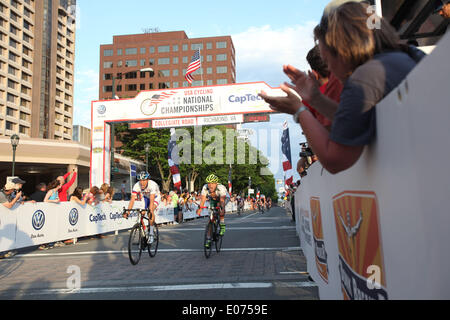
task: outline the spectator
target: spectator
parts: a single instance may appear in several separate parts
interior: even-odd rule
[[[103,183],[100,189],[101,189],[100,196],[99,195],[99,200],[105,202],[112,202],[112,195],[108,192],[110,191],[110,187],[107,183]]]
[[[67,195],[68,190],[72,185],[75,181],[77,176],[77,171],[76,173],[74,168],[73,172],[69,172],[67,173],[63,176],[60,176],[56,179],[60,181],[61,187],[59,191],[59,198],[61,202],[67,202],[68,200],[68,193]],[[69,182],[65,183],[66,179],[68,178],[71,173],[73,173],[72,177]]]
[[[334,101],[339,103],[340,97],[341,92],[343,87],[341,83],[329,70],[327,64],[323,60],[320,55],[320,50],[317,45],[312,49],[310,50],[307,56],[307,60],[312,70],[312,73],[320,86],[319,88],[320,92]],[[303,104],[308,107],[310,111],[317,120],[329,131],[331,131],[331,126],[332,122],[327,118],[319,112],[309,105],[308,101],[303,101]]]
[[[96,205],[100,203],[100,191],[101,191],[97,186],[93,186],[89,191],[89,192],[87,196],[87,203],[91,205]]]
[[[437,4],[436,9],[434,13],[438,13],[442,18],[446,19],[450,19],[450,4],[449,0],[444,0],[442,1],[438,1]]]
[[[123,180],[122,184],[121,185],[121,190],[122,200],[126,200],[127,197],[126,192],[126,180]]]
[[[81,205],[85,205],[87,200],[87,196],[83,196],[83,190],[81,187],[77,187],[74,191],[70,197],[70,201],[73,202],[75,202]]]
[[[108,193],[111,200],[112,203],[113,196],[114,198],[115,190],[112,186],[110,186],[107,191],[107,195]]]
[[[60,202],[58,189],[59,190],[61,186],[61,183],[59,179],[57,179],[53,181],[47,186],[47,190],[48,190],[44,199],[44,202],[53,203],[58,203]]]
[[[9,209],[11,209],[18,201],[19,203],[22,195],[22,191],[17,192],[13,197],[13,192],[14,194],[15,190],[16,185],[12,182],[8,182],[0,192],[0,203],[5,207]]]
[[[45,197],[47,192],[47,187],[45,183],[40,183],[36,186],[36,190],[30,197],[31,200],[37,202],[44,202]]]
[[[288,97],[269,97],[264,91],[260,94],[275,110],[286,113],[294,114],[295,120],[299,122],[312,149],[325,169],[334,174],[350,168],[360,157],[366,145],[372,142],[375,136],[376,124],[375,106],[403,80],[425,54],[416,48],[399,45],[399,39],[395,31],[384,18],[380,18],[380,28],[371,29],[366,25],[369,14],[366,6],[355,2],[348,2],[331,11],[328,16],[324,15],[320,24],[314,29],[314,35],[319,44],[321,55],[331,72],[345,85],[338,104],[322,94],[312,73],[306,74],[290,66],[284,66],[284,71],[296,86],[285,83],[281,87]],[[290,90],[295,90],[317,110],[334,122],[330,134],[318,120],[313,117],[306,107],[302,106],[300,99]]]

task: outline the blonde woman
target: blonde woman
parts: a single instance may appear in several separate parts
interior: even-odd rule
[[[323,16],[321,22],[315,29],[314,34],[319,46],[321,56],[331,71],[344,85],[339,104],[324,96],[319,89],[319,84],[312,73],[307,74],[289,65],[282,68],[293,84],[284,83],[281,87],[288,97],[271,97],[263,92],[259,95],[277,111],[294,115],[294,120],[300,124],[311,147],[324,168],[332,174],[336,174],[353,166],[361,156],[365,146],[371,143],[376,135],[376,124],[375,105],[399,85],[425,54],[419,50],[401,45],[395,31],[386,20],[380,18],[380,28],[369,28],[367,22],[370,17],[366,5],[354,2],[348,2],[331,11],[328,16]],[[301,102],[294,90],[316,110],[333,122],[331,132],[327,131]]]

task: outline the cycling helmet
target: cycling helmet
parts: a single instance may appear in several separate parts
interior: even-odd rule
[[[146,180],[150,179],[150,174],[148,172],[144,171],[140,172],[137,176],[137,180]]]
[[[206,182],[209,183],[219,183],[219,179],[216,175],[212,174],[210,175],[206,178]]]

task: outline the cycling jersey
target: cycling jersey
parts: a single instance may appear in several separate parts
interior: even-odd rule
[[[217,197],[216,199],[211,199],[210,203],[210,207],[215,207],[219,201],[222,196],[226,196],[225,202],[225,206],[230,200],[230,196],[226,189],[226,187],[221,184],[218,184],[216,188],[215,193]],[[210,192],[207,184],[205,184],[202,189],[201,194],[203,196],[210,196],[211,194]]]
[[[140,182],[137,182],[134,186],[132,192],[132,193],[136,195],[139,200],[142,194],[145,204],[145,209],[148,209],[150,205],[150,197],[152,194],[156,196],[154,201],[155,205],[155,208],[159,205],[160,201],[160,192],[158,184],[152,180],[148,180],[147,186],[143,191],[140,184]]]

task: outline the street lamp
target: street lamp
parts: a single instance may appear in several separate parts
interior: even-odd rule
[[[148,172],[148,154],[150,146],[147,142],[145,145],[146,161],[146,172]]]
[[[14,177],[15,171],[15,155],[16,149],[19,144],[20,138],[17,134],[15,134],[11,136],[11,144],[13,149],[13,153],[12,170],[12,177]]]
[[[115,132],[115,126],[114,122],[109,123],[111,127],[110,146],[110,158],[111,160],[110,164],[111,168],[110,173],[110,184],[112,184],[113,177],[114,159],[114,154],[115,150],[114,146]],[[116,94],[115,81],[118,77],[113,74],[112,79],[112,99],[116,99]],[[155,71],[151,68],[144,68],[139,70],[133,71],[129,71],[124,74],[126,74],[132,72],[153,72]]]

